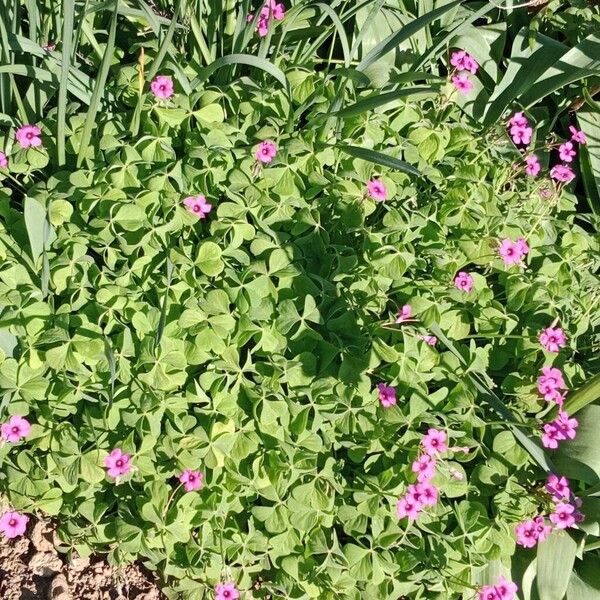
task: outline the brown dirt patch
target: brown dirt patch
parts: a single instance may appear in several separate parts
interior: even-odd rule
[[[164,596],[159,590],[151,574],[138,564],[118,568],[112,567],[99,557],[89,559],[77,558],[68,563],[65,556],[57,553],[54,544],[54,531],[51,524],[36,522],[32,519],[24,536],[11,541],[0,535],[0,599],[5,600],[164,600]]]

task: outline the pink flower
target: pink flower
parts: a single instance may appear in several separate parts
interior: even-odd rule
[[[396,392],[395,388],[391,386],[387,386],[383,383],[379,383],[377,387],[378,387],[378,397],[383,407],[387,408],[395,405],[397,401],[396,396]]]
[[[585,144],[587,143],[587,139],[583,131],[578,130],[573,126],[569,126],[569,130],[571,133],[571,140],[581,144]]]
[[[568,503],[560,503],[555,506],[554,512],[550,515],[550,519],[556,529],[565,529],[570,527],[575,524],[575,518],[574,514],[576,510],[574,506]]]
[[[412,314],[412,308],[410,304],[405,304],[398,313],[395,323],[398,324],[411,320]]]
[[[150,85],[151,90],[156,98],[163,100],[170,98],[174,93],[174,87],[172,77],[160,75],[155,77],[152,81]]]
[[[252,22],[254,18],[254,14],[250,13],[248,13],[246,18],[246,22],[249,23],[251,23]]]
[[[1,425],[0,432],[1,437],[6,441],[12,443],[16,443],[30,434],[31,430],[31,425],[28,420],[23,417],[15,415],[10,418],[8,422]]]
[[[553,401],[562,406],[564,395],[560,393],[560,389],[567,389],[560,369],[552,367],[544,367],[542,370],[542,374],[538,378],[538,392],[543,395],[546,401]]]
[[[518,586],[514,582],[506,580],[504,576],[500,576],[496,585],[495,584],[495,588],[497,595],[500,600],[513,600],[518,590]]]
[[[533,129],[529,126],[525,126],[513,125],[510,129],[510,134],[513,142],[517,145],[521,144],[528,145],[531,141],[533,133]]]
[[[520,263],[529,250],[529,249],[525,241],[521,238],[515,242],[507,238],[501,242],[498,251],[506,266]]]
[[[411,466],[412,471],[417,474],[417,480],[420,482],[427,482],[432,479],[435,473],[436,463],[435,459],[429,455],[425,454],[413,462]]]
[[[454,284],[457,289],[462,290],[467,293],[470,293],[472,290],[474,281],[472,276],[467,272],[461,271],[456,276],[454,280]]]
[[[532,548],[537,544],[538,538],[537,524],[532,519],[518,524],[515,529],[517,540],[516,539],[517,544],[527,548]]]
[[[420,339],[430,346],[434,347],[437,343],[437,337],[432,335],[420,335],[419,338]]]
[[[524,127],[528,126],[528,119],[525,117],[523,112],[516,112],[509,121],[509,125],[512,127]]]
[[[233,582],[227,582],[215,585],[215,600],[234,600],[238,599],[240,595],[238,590]]]
[[[372,179],[367,183],[367,187],[368,193],[373,200],[380,201],[385,201],[387,198],[387,190],[383,182],[379,179]]]
[[[24,125],[17,129],[15,135],[16,139],[20,146],[25,149],[31,147],[38,147],[42,145],[41,134],[41,129],[34,125]]]
[[[105,457],[104,464],[110,477],[118,478],[129,473],[132,467],[130,462],[131,458],[130,455],[124,453],[119,449],[115,447],[110,454]]]
[[[456,67],[457,70],[462,71],[469,71],[473,74],[477,73],[478,67],[478,63],[471,55],[464,51],[460,50],[452,53],[450,62],[452,66]]]
[[[451,79],[452,83],[457,90],[464,95],[468,95],[472,90],[474,86],[468,75],[464,74],[460,74],[452,77]]]
[[[424,506],[432,506],[436,504],[438,500],[438,488],[427,481],[416,485],[415,488],[415,493],[417,494],[420,501]]]
[[[558,448],[558,441],[564,439],[557,425],[553,422],[542,425],[543,426],[542,445],[548,449],[554,449]]]
[[[275,143],[271,141],[267,140],[260,143],[256,152],[255,155],[256,160],[265,163],[270,163],[276,155],[278,149]]]
[[[559,328],[548,327],[540,332],[539,339],[541,346],[547,351],[555,353],[559,352],[561,348],[565,347],[567,342],[566,336],[563,330]]]
[[[478,600],[500,600],[500,599],[494,586],[483,586],[478,593]]]
[[[203,473],[199,471],[195,471],[190,469],[185,469],[179,477],[179,481],[184,484],[184,488],[186,492],[191,492],[200,489],[203,485]]]
[[[268,17],[265,17],[261,14],[258,20],[256,31],[260,37],[266,37],[268,33],[269,29],[269,21]]]
[[[576,151],[572,148],[574,148],[572,142],[565,142],[559,146],[559,158],[565,162],[572,162],[574,157],[576,156]]]
[[[285,6],[281,3],[279,3],[275,0],[270,0],[270,6],[272,15],[275,20],[282,20],[285,16]]]
[[[52,52],[54,51],[56,47],[56,43],[52,41],[48,41],[47,43],[42,45],[41,47],[47,52]]]
[[[546,525],[544,517],[540,515],[534,518],[533,521],[535,528],[538,542],[543,541],[549,536],[552,530],[552,526]]]
[[[421,439],[421,445],[427,455],[434,456],[437,454],[445,452],[448,450],[447,442],[447,436],[446,432],[438,430],[434,428],[430,428],[425,436]]]
[[[405,496],[404,498],[401,498],[397,501],[396,508],[397,519],[402,519],[406,517],[413,521],[417,519],[422,509],[422,504],[409,497]]]
[[[569,166],[560,164],[554,166],[550,171],[550,177],[559,182],[563,182],[567,183],[571,181],[575,178],[575,174]]]
[[[0,533],[4,534],[4,536],[10,539],[20,536],[25,532],[29,517],[25,515],[15,512],[4,512],[0,518]]]
[[[545,487],[546,491],[552,496],[555,501],[568,500],[570,496],[569,480],[565,477],[560,477],[555,474],[551,474],[547,477],[547,481]]]
[[[8,159],[5,153],[0,151],[0,168],[7,168],[8,166]]]
[[[187,210],[197,216],[201,219],[205,218],[210,212],[212,208],[211,204],[207,203],[206,199],[202,194],[197,196],[188,197],[183,200],[183,203]]]
[[[526,158],[526,165],[525,170],[526,174],[530,176],[534,176],[538,175],[541,169],[541,166],[538,159],[536,155],[531,155]]]
[[[567,413],[563,411],[559,411],[559,415],[554,422],[558,428],[560,433],[564,437],[561,439],[574,439],[576,436],[576,430],[579,424],[577,419],[573,417],[569,417]]]

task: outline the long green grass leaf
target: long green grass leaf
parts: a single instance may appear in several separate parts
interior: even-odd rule
[[[570,415],[576,413],[588,405],[600,399],[600,374],[597,374],[585,384],[577,390],[569,395],[564,405],[564,410]]]
[[[113,57],[115,43],[118,13],[118,2],[115,2],[115,6],[113,12],[109,28],[109,32],[103,56],[87,113],[81,138],[77,161],[77,166],[80,166],[86,153],[90,139],[92,130],[94,126],[101,98],[103,94],[111,62]]]
[[[147,74],[147,77],[150,81],[157,74],[168,51],[172,41],[172,39],[176,29],[177,21],[182,11],[185,0],[179,0],[169,26],[166,32],[158,52]]]
[[[412,88],[406,88],[382,94],[374,94],[338,111],[335,115],[342,118],[346,118],[384,106],[401,98],[414,95],[435,93],[439,89],[432,87],[416,87]]]
[[[574,564],[577,551],[577,543],[567,532],[555,531],[544,541],[539,543],[537,549],[537,589],[540,600],[563,600]]]
[[[588,202],[590,207],[595,214],[600,215],[600,112],[577,112],[577,120],[580,128],[585,134],[587,138],[587,145],[580,145],[580,168]]]
[[[372,150],[350,145],[338,144],[334,146],[348,155],[376,164],[415,176],[420,176],[421,174],[416,168],[409,164],[394,157]]]
[[[404,27],[399,31],[394,33],[389,36],[369,52],[358,64],[357,69],[363,71],[369,66],[394,49],[400,44],[437,19],[460,4],[463,0],[456,0],[416,19]]]
[[[62,49],[62,57],[58,99],[57,119],[56,142],[58,165],[64,165],[66,160],[65,151],[67,94],[68,90],[68,79],[71,60],[71,52],[73,37],[73,31],[75,4],[74,0],[63,0],[63,8]]]
[[[477,374],[467,372],[466,376],[471,382],[478,392],[481,399],[485,401],[500,417],[506,421],[506,425],[511,431],[518,441],[543,470],[547,472],[556,472],[552,462],[546,455],[542,448],[519,428],[518,422],[510,410],[502,401],[487,385]],[[449,351],[453,353],[464,367],[468,369],[468,364],[464,357],[455,346],[443,333],[438,325],[434,324],[430,328],[432,332],[446,347]]]

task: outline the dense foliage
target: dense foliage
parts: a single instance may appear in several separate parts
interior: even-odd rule
[[[0,164],[0,419],[5,425],[0,453],[0,504],[11,516],[1,530],[22,533],[21,513],[57,518],[65,551],[75,554],[106,553],[115,563],[141,559],[165,579],[169,596],[188,598],[244,598],[475,598],[504,577],[517,583],[521,598],[597,598],[600,594],[597,547],[600,536],[598,409],[599,247],[597,166],[600,123],[593,95],[598,79],[598,8],[576,1],[505,11],[490,3],[432,2],[297,3],[291,8],[255,7],[251,21],[249,3],[167,2],[65,2],[58,12],[51,3],[12,2],[2,20],[8,66],[0,67],[4,165]],[[407,518],[396,505],[418,480],[432,483],[439,498]],[[575,432],[550,443],[559,405],[577,421]],[[467,76],[451,62],[451,49],[466,49],[480,66]],[[538,544],[525,543],[527,524],[540,515],[545,529]],[[555,166],[580,165],[582,178],[558,177]],[[556,499],[572,500],[576,516],[562,515]],[[469,77],[465,96],[456,89],[455,77]],[[557,487],[560,475],[571,480],[565,497]],[[433,471],[421,479],[418,461]],[[581,112],[566,112],[577,101]]]

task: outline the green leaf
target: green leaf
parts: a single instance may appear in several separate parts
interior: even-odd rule
[[[57,124],[56,144],[58,165],[63,165],[65,162],[65,126],[67,102],[68,80],[71,62],[73,31],[73,27],[75,11],[75,4],[74,0],[63,0],[62,7],[62,46],[61,51],[62,55],[58,99]]]
[[[336,112],[335,116],[343,118],[347,118],[361,113],[366,112],[395,101],[400,98],[414,95],[425,94],[429,94],[438,90],[430,86],[428,87],[422,87],[406,88],[383,94],[374,94]]]
[[[563,600],[568,586],[577,551],[577,543],[566,531],[555,531],[544,541],[537,544],[537,589],[540,600]]]
[[[588,142],[586,145],[579,145],[581,172],[587,195],[587,199],[591,209],[596,215],[600,215],[600,112],[589,112],[577,111],[577,121],[580,128],[586,135]]]
[[[24,217],[32,255],[34,262],[42,255],[45,247],[45,243],[46,213],[45,207],[38,201],[30,197],[26,197],[24,203]]]
[[[213,242],[208,241],[203,243],[200,247],[196,261],[201,271],[209,277],[215,277],[223,270],[224,264],[221,258],[222,252],[219,246]]]

